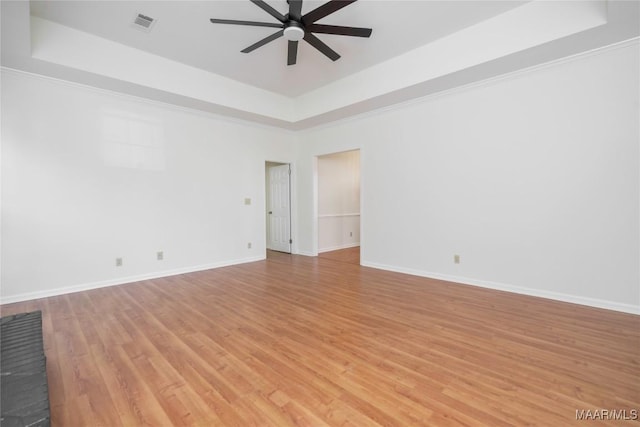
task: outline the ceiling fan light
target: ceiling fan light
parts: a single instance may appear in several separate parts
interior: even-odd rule
[[[295,26],[290,26],[284,29],[284,36],[287,40],[292,41],[298,41],[303,39],[305,34],[304,30],[302,28]]]

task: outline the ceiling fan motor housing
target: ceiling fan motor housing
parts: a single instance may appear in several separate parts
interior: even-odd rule
[[[291,41],[298,41],[303,39],[305,34],[304,28],[301,24],[296,21],[292,20],[288,21],[284,30],[284,37]]]

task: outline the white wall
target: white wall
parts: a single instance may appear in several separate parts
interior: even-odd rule
[[[264,160],[291,162],[294,169],[294,251],[311,255],[317,247],[316,156],[361,148],[362,263],[366,265],[640,313],[640,186],[638,41],[372,114],[295,134],[272,128],[255,126],[96,90],[2,70],[2,302],[262,258],[266,234],[264,218]],[[124,266],[115,268],[115,257],[124,257]],[[154,259],[158,250],[165,251],[165,261]],[[461,254],[461,264],[453,264],[453,254]],[[253,199],[252,206],[243,205],[245,196]]]
[[[640,267],[639,86],[638,41],[443,94],[367,116],[301,132],[298,165],[298,188],[300,249],[312,253],[315,242],[313,222],[314,155],[361,148],[362,186],[362,225],[361,260],[366,265],[604,307],[640,313]],[[461,264],[453,264],[453,254],[461,255]]]
[[[359,163],[360,154],[358,150],[325,155],[318,158],[317,168],[318,184],[318,236],[319,242],[318,251],[322,252],[358,246],[360,242],[360,170]]]
[[[149,277],[263,258],[265,253],[265,222],[264,218],[265,160],[292,161],[294,135],[287,131],[239,122],[3,69],[2,79],[2,303]],[[123,257],[123,267],[115,267],[115,257]],[[156,260],[156,251],[164,251],[164,261]],[[250,206],[244,206],[244,197],[253,199]]]

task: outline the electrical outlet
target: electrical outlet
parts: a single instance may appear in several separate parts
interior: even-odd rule
[[[116,258],[115,263],[116,266],[119,267],[123,265],[123,259],[121,258]]]
[[[157,260],[163,260],[163,251],[158,251],[157,254]]]
[[[460,255],[456,254],[454,256],[454,263],[456,264],[460,264]]]
[[[350,232],[349,235],[351,237],[353,237],[353,232]]]
[[[252,243],[250,242],[248,242],[247,247],[249,249],[253,248],[252,247]]]

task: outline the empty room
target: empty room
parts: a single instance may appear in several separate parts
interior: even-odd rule
[[[1,426],[493,426],[636,425],[640,419],[640,2],[622,0],[404,1],[392,0],[72,1],[1,0],[0,156],[1,176],[0,208]]]

